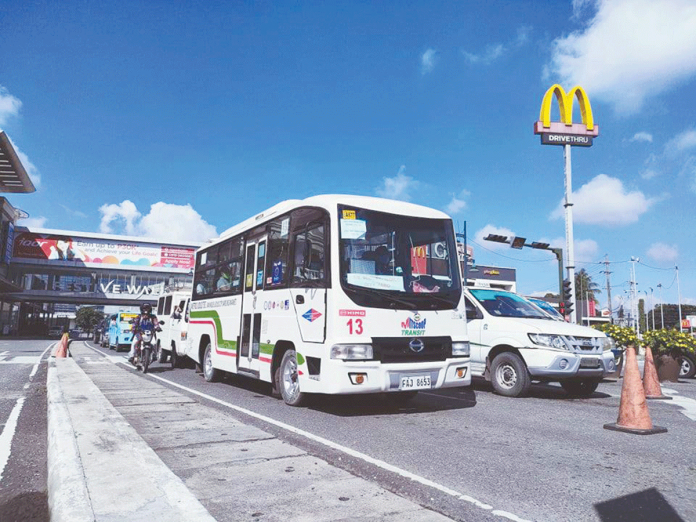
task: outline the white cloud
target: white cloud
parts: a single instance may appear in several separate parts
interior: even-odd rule
[[[599,248],[597,242],[591,239],[580,239],[574,238],[574,259],[576,263],[584,263],[595,262]],[[539,242],[548,242],[552,248],[559,248],[563,249],[564,259],[567,259],[566,239],[562,237],[558,237],[550,240],[543,238]]]
[[[173,241],[198,241],[202,242],[218,236],[216,228],[205,221],[189,204],[185,205],[168,204],[163,202],[159,202],[152,205],[149,213],[142,218],[138,227],[143,236],[153,237]]]
[[[8,121],[10,117],[17,116],[22,106],[22,102],[18,99],[10,94],[9,93],[6,88],[0,85],[0,125],[4,125]]]
[[[82,218],[84,218],[88,217],[85,213],[78,210],[71,209],[71,208],[65,205],[61,204],[59,205],[64,209],[67,214]]]
[[[465,209],[467,204],[464,198],[465,198],[471,194],[468,191],[464,190],[458,195],[452,194],[452,198],[445,208],[445,212],[451,216],[455,215]]]
[[[409,192],[419,186],[419,182],[404,174],[406,166],[402,165],[399,170],[396,176],[391,178],[383,178],[383,183],[381,187],[376,188],[376,194],[381,197],[398,200],[407,201],[411,201],[411,196]]]
[[[122,223],[125,234],[130,235],[136,235],[136,222],[141,216],[134,203],[129,200],[125,200],[119,204],[105,204],[100,207],[99,211],[102,215],[100,226],[100,232],[105,233],[114,233],[112,226],[113,223]]]
[[[593,17],[583,25],[583,29],[557,39],[552,44],[552,58],[545,71],[545,76],[551,77],[568,87],[581,84],[591,99],[601,99],[613,104],[617,111],[629,114],[638,112],[648,99],[666,91],[696,74],[696,4],[691,0],[674,0],[657,2],[653,0],[597,0],[593,5],[596,9]],[[589,1],[574,1],[575,15],[581,15]]]
[[[696,147],[696,129],[689,129],[672,138],[665,146],[665,153],[671,154],[680,153]]]
[[[184,241],[203,242],[218,236],[216,228],[205,221],[190,205],[179,205],[160,202],[151,205],[149,213],[143,216],[131,201],[126,200],[119,204],[102,205],[99,210],[102,215],[100,231],[104,233],[114,233],[114,224],[119,224],[123,232],[128,235],[155,238],[162,241]]]
[[[21,219],[18,221],[18,225],[27,227],[32,228],[43,228],[48,220],[46,217],[36,217],[34,218],[30,217],[28,218]]]
[[[625,225],[636,222],[658,199],[646,197],[642,192],[638,191],[627,192],[622,183],[619,179],[600,174],[572,194],[574,222],[612,226],[617,225]],[[549,217],[553,219],[563,218],[564,214],[563,199]]]
[[[651,245],[647,252],[648,257],[656,261],[661,262],[659,261],[671,262],[676,260],[678,256],[678,249],[676,245],[668,245],[664,243],[657,242]]]
[[[500,43],[488,46],[482,54],[476,54],[463,51],[461,52],[470,64],[481,63],[486,64],[486,65],[491,63],[501,56],[506,50],[505,46]]]
[[[424,75],[432,71],[437,62],[436,51],[429,48],[422,54],[421,59],[421,73]]]
[[[492,250],[502,250],[511,248],[509,244],[500,243],[489,241],[485,241],[484,238],[491,234],[495,235],[506,236],[511,239],[517,235],[509,229],[502,227],[495,227],[494,225],[488,224],[478,231],[475,234],[474,238],[477,243],[487,249]]]
[[[635,134],[634,135],[629,141],[634,142],[647,142],[652,143],[653,139],[653,138],[652,134],[645,132],[639,132]]]

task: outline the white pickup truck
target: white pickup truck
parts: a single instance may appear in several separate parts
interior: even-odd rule
[[[555,320],[545,312],[519,295],[502,290],[486,288],[467,288],[465,292],[467,323],[471,349],[471,372],[474,377],[479,376],[491,381],[495,391],[502,395],[515,397],[524,396],[533,381],[545,382],[556,381],[570,394],[576,396],[589,396],[595,391],[602,378],[617,370],[612,350],[614,346],[613,340],[601,332],[590,328]]]

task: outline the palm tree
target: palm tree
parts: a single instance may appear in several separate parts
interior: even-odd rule
[[[590,300],[598,302],[594,294],[601,294],[598,284],[593,281],[591,276],[584,269],[580,269],[575,275],[575,291],[577,300]]]

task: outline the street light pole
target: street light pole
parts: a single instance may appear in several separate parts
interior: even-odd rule
[[[572,209],[573,203],[571,202],[572,190],[572,186],[571,149],[571,145],[565,143],[564,147],[565,198],[564,208],[565,206],[565,214],[566,236],[567,274],[570,284],[572,309],[570,316],[570,320],[573,324],[577,322],[576,310],[577,308],[575,288],[574,244],[573,231],[573,222]]]
[[[655,311],[653,295],[653,289],[654,288],[650,287],[651,296],[652,316],[652,329],[654,332],[655,328]]]
[[[679,277],[678,266],[675,265],[678,294],[678,299],[679,321],[679,332],[683,331],[682,330],[682,316],[681,301],[680,286]]]

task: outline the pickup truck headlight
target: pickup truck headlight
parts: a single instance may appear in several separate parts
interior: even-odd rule
[[[339,344],[331,346],[330,359],[351,360],[368,360],[373,359],[373,349],[371,344]]]
[[[558,349],[569,350],[568,346],[563,337],[564,336],[549,334],[537,334],[531,333],[528,334],[531,341],[535,344],[547,347]]]
[[[470,342],[452,342],[452,357],[470,357]]]
[[[604,352],[616,349],[616,345],[612,337],[606,337],[604,338],[600,338],[600,344],[603,348]]]

